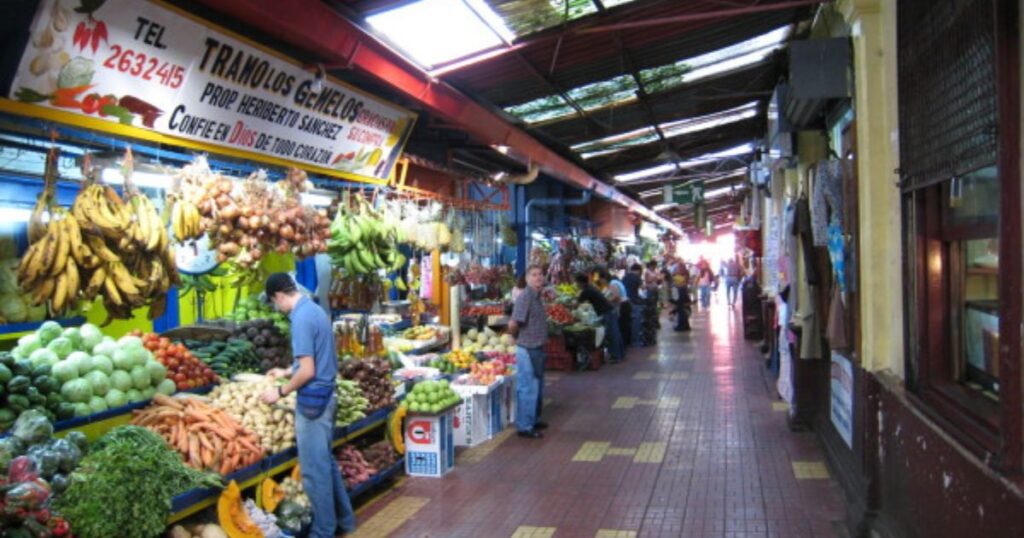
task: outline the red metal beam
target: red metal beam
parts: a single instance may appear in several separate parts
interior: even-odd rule
[[[444,82],[436,80],[355,24],[341,16],[320,0],[300,0],[285,2],[270,0],[197,0],[276,39],[308,52],[326,64],[346,67],[374,78],[400,94],[424,106],[433,113],[457,125],[464,131],[485,144],[508,146],[519,160],[537,162],[544,173],[575,187],[593,190],[595,194],[613,201],[681,235],[680,228],[614,188],[598,180],[585,171]]]

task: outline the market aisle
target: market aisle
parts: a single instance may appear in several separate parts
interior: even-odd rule
[[[774,536],[789,538],[838,536],[833,523],[842,517],[842,492],[824,468],[824,456],[811,433],[790,433],[785,426],[785,407],[776,404],[763,373],[763,362],[751,345],[743,340],[739,310],[720,303],[694,315],[691,335],[672,333],[665,322],[658,347],[632,351],[624,365],[606,366],[596,372],[549,374],[544,415],[552,427],[542,441],[519,439],[510,428],[503,437],[460,454],[454,472],[441,479],[408,479],[358,512],[361,529],[355,536],[452,537],[618,537],[671,536],[752,538]]]

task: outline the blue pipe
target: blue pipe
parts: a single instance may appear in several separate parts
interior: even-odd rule
[[[524,230],[524,235],[525,255],[516,261],[520,274],[524,274],[532,244],[531,229],[531,209],[535,206],[580,206],[589,203],[593,191],[588,189],[583,191],[582,196],[576,199],[550,198],[539,198],[533,199],[526,203],[524,210],[525,217]]]

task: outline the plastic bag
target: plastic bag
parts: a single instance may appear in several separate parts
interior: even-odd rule
[[[13,459],[24,454],[25,448],[25,444],[19,439],[15,437],[7,437],[0,440],[0,469],[6,469]]]
[[[43,413],[34,409],[29,409],[21,414],[15,422],[12,431],[12,435],[31,445],[45,442],[51,438],[53,433],[53,425]]]
[[[9,490],[5,497],[5,510],[9,513],[14,513],[20,510],[32,511],[42,507],[51,494],[51,491],[46,482],[40,479],[37,479],[32,481],[21,483]]]
[[[51,450],[49,445],[37,445],[30,448],[27,455],[33,462],[41,477],[45,479],[49,479],[59,471],[61,462],[60,457],[57,453]]]
[[[72,431],[67,433],[67,435],[63,438],[70,441],[78,447],[81,455],[86,454],[88,447],[88,441],[85,435],[79,431]]]
[[[8,483],[17,483],[33,481],[39,478],[39,472],[34,461],[26,456],[20,456],[13,459],[8,466]]]
[[[78,463],[82,456],[82,452],[76,444],[66,439],[57,439],[49,442],[49,450],[58,456],[59,465],[59,472],[69,473],[77,467]]]

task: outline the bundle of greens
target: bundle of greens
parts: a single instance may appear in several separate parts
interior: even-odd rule
[[[150,538],[164,533],[173,496],[197,487],[222,487],[219,475],[197,471],[186,466],[178,453],[168,446],[160,436],[144,428],[135,426],[121,426],[110,431],[90,447],[90,453],[81,460],[79,468],[72,474],[66,492],[55,502],[55,509],[69,520],[76,535],[81,538],[108,538],[112,536],[127,538]]]

